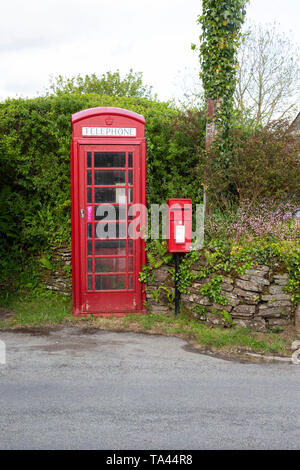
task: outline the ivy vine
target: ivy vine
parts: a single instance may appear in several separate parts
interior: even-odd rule
[[[200,37],[199,55],[201,68],[200,78],[201,77],[206,99],[221,99],[221,103],[216,116],[216,124],[222,131],[223,146],[231,122],[233,106],[233,98],[236,82],[236,72],[238,67],[237,52],[240,43],[241,35],[241,27],[244,22],[246,13],[245,7],[249,0],[202,0],[202,13],[197,20],[202,28],[202,33]],[[196,49],[196,45],[192,43],[192,49]]]

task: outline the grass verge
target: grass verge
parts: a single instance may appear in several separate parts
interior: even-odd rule
[[[181,314],[177,318],[156,314],[139,315],[131,314],[121,318],[102,318],[98,317],[82,318],[73,318],[71,311],[71,302],[70,298],[51,292],[43,290],[38,290],[30,295],[26,294],[10,295],[0,297],[0,329],[23,327],[51,326],[58,325],[90,327],[109,330],[128,331],[175,336],[188,340],[195,347],[206,352],[210,351],[237,357],[248,351],[266,354],[276,354],[284,356],[290,356],[290,345],[294,338],[286,334],[270,332],[258,333],[245,328],[224,328],[218,327],[212,328],[188,318]]]
[[[16,294],[9,294],[0,297],[0,307],[3,313],[0,317],[0,328],[29,325],[63,324],[67,321],[72,319],[71,299],[58,293],[53,292],[42,289],[36,289],[32,295],[25,292]],[[9,314],[11,310],[12,315]]]

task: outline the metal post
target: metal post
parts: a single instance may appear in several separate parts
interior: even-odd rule
[[[178,286],[178,282],[177,277],[179,269],[181,258],[181,254],[179,253],[175,253],[175,316],[177,316],[179,312],[180,306],[180,297],[181,295]]]

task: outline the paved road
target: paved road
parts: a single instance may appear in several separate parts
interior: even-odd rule
[[[300,449],[300,366],[285,363],[255,364],[227,361],[203,355],[192,351],[183,340],[157,336],[99,331],[76,328],[63,328],[46,335],[0,332],[0,339],[6,341],[7,363],[0,366],[0,449],[232,449]]]

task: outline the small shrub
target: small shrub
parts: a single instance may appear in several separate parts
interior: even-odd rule
[[[222,214],[219,210],[213,214],[209,214],[206,218],[206,232],[207,236],[220,237],[229,238],[236,241],[243,237],[251,240],[255,237],[268,237],[272,239],[291,240],[296,240],[299,235],[295,221],[295,213],[297,206],[295,203],[277,203],[274,201],[267,201],[252,205],[250,201],[246,200],[235,210],[227,211]]]
[[[239,204],[247,200],[251,207],[261,200],[277,201],[289,200],[293,195],[299,202],[300,194],[300,161],[299,156],[300,144],[297,138],[292,132],[287,122],[277,121],[261,129],[257,128],[251,129],[232,129],[232,136],[233,145],[229,162],[224,162],[218,153],[216,144],[206,155],[206,178],[208,186],[210,204],[217,205],[224,208],[233,203]]]

